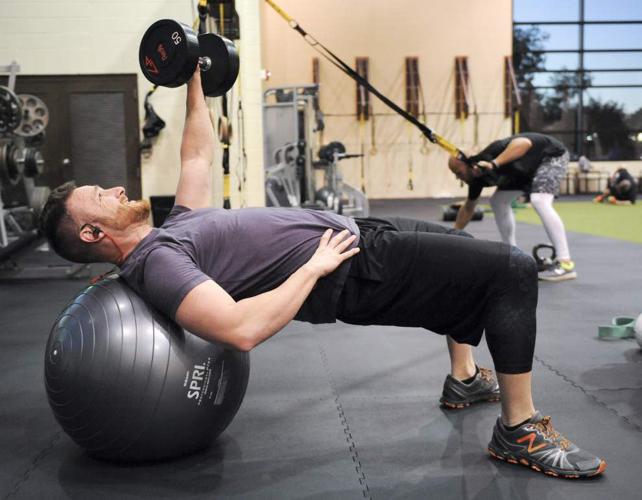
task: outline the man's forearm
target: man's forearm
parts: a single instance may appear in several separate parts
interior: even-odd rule
[[[455,229],[463,230],[471,220],[474,214],[475,207],[475,203],[471,203],[468,199],[464,204],[461,205],[457,213],[456,220],[454,225]]]
[[[184,164],[196,160],[209,164],[213,161],[214,133],[207,105],[201,87],[200,82],[193,78],[188,85],[187,106],[187,114],[183,134],[181,149],[181,162]]]
[[[263,342],[278,332],[293,319],[316,284],[318,276],[305,265],[300,268],[278,287],[272,290],[253,297],[241,300],[236,304],[237,312],[244,320],[238,327],[243,330],[238,333],[248,340],[247,350]]]
[[[532,146],[532,142],[528,139],[523,137],[519,137],[512,140],[508,145],[493,161],[498,167],[514,161],[524,156]]]

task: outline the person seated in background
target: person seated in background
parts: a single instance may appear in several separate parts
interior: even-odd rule
[[[41,226],[53,249],[67,259],[82,262],[110,262],[120,266],[120,277],[149,303],[189,331],[209,341],[247,352],[278,333],[293,319],[316,323],[332,323],[339,320],[349,324],[418,327],[451,337],[459,349],[463,380],[445,380],[450,388],[441,395],[457,402],[497,399],[497,385],[501,394],[501,416],[497,419],[487,451],[494,457],[554,476],[579,478],[600,475],[606,468],[606,461],[576,446],[554,429],[550,418],[536,410],[532,401],[531,380],[535,346],[538,287],[535,260],[514,246],[466,237],[461,232],[423,221],[397,218],[353,219],[330,212],[292,208],[250,208],[227,210],[210,207],[214,135],[197,70],[188,87],[187,113],[181,148],[181,169],[174,207],[161,228],[150,227],[148,202],[128,200],[123,187],[76,186],[70,182],[53,191],[41,214]],[[474,364],[470,345],[477,345],[485,335],[498,377]],[[395,333],[391,330],[389,342],[395,343]]]
[[[567,171],[569,155],[564,145],[553,137],[537,133],[522,133],[492,142],[479,153],[469,158],[470,164],[456,158],[451,157],[448,162],[448,166],[458,179],[468,184],[468,196],[466,202],[459,209],[455,224],[456,229],[464,229],[473,216],[476,204],[484,187],[497,186],[496,190],[489,200],[502,241],[511,245],[516,245],[515,222],[512,206],[513,201],[524,192],[530,193],[530,202],[542,221],[545,230],[555,249],[557,258],[553,265],[539,273],[539,279],[554,282],[575,279],[577,275],[570,253],[563,221],[553,206],[554,197],[559,191],[561,181]]]
[[[638,190],[638,185],[635,179],[626,168],[622,168],[617,169],[609,179],[605,191],[594,198],[594,202],[599,203],[606,201],[612,204],[635,204]]]

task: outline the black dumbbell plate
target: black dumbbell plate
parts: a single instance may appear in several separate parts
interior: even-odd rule
[[[145,33],[142,39],[139,50],[139,62],[144,75],[150,81],[155,84],[168,87],[177,87],[185,83],[190,79],[198,64],[199,50],[198,38],[190,27],[182,23],[168,19],[163,19],[152,24]]]
[[[198,40],[200,47],[200,55],[203,57],[209,57],[212,61],[212,67],[207,71],[201,71],[202,85],[205,95],[212,97],[220,96],[226,93],[233,86],[239,71],[239,60],[237,51],[235,45],[231,41],[216,34],[210,33],[198,35]]]

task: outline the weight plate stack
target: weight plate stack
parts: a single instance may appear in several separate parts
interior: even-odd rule
[[[5,86],[0,86],[0,134],[10,133],[20,126],[22,118],[22,107],[20,101],[15,93]]]
[[[15,130],[15,134],[24,137],[32,137],[37,135],[44,131],[49,121],[49,114],[47,106],[39,97],[28,94],[19,94],[18,97],[20,101],[22,109],[22,119],[19,125]]]
[[[19,151],[12,142],[0,146],[0,184],[16,186],[23,176],[24,164],[17,158]]]

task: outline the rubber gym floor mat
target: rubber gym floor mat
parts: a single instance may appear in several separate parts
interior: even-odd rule
[[[84,283],[64,281],[44,281],[30,284],[0,283],[0,464],[0,498],[101,498],[241,498],[245,499],[484,498],[639,498],[642,482],[638,467],[642,438],[640,428],[642,392],[642,355],[632,341],[606,342],[596,340],[597,325],[616,315],[637,314],[640,306],[639,280],[642,262],[637,244],[569,232],[571,249],[578,265],[579,280],[540,286],[539,330],[534,369],[534,395],[537,407],[553,417],[553,425],[581,446],[604,457],[610,465],[603,477],[587,481],[555,480],[521,467],[494,461],[484,453],[500,405],[486,404],[458,411],[441,410],[437,403],[449,361],[444,338],[418,329],[291,323],[283,332],[251,352],[251,376],[247,395],[234,421],[209,451],[179,460],[134,466],[106,464],[89,458],[59,430],[46,401],[42,375],[44,345],[50,327],[59,311]],[[378,214],[419,215],[437,220],[439,205],[414,202],[375,204]],[[546,239],[542,227],[518,224],[518,241],[525,250]],[[487,218],[468,227],[476,236],[498,239],[493,219]],[[488,351],[483,343],[476,351],[478,362],[489,367]]]
[[[642,243],[642,203],[637,203],[633,205],[622,205],[598,204],[587,201],[568,201],[570,202],[555,203],[555,208],[563,220],[567,230],[638,243]],[[514,210],[516,221],[532,224],[542,224],[534,208],[528,207]]]
[[[119,466],[91,460],[63,435],[37,454],[28,475],[11,498],[319,498],[552,498],[603,498],[612,494],[634,499],[642,484],[635,466],[640,443],[633,440],[630,427],[550,370],[537,365],[534,392],[540,408],[553,414],[555,425],[581,445],[604,454],[610,465],[605,477],[581,482],[552,479],[520,467],[492,461],[484,451],[500,406],[492,403],[454,412],[438,408],[438,395],[448,363],[443,338],[418,329],[394,329],[378,327],[355,327],[343,324],[316,326],[294,323],[284,331],[280,342],[266,343],[253,354],[253,375],[246,399],[234,422],[209,451],[187,458],[159,464]],[[54,432],[56,425],[29,429],[35,434]],[[483,364],[489,359],[483,346],[478,355]]]
[[[394,348],[386,339],[394,333],[386,329],[345,327],[324,333],[323,342],[331,350],[332,368],[342,406],[347,417],[362,465],[362,470],[372,498],[601,498],[616,492],[624,498],[634,498],[641,481],[629,464],[639,453],[640,438],[627,422],[614,417],[608,409],[595,404],[594,400],[546,367],[536,362],[534,374],[534,395],[539,409],[552,416],[555,427],[585,448],[604,455],[611,466],[603,478],[582,483],[569,481],[550,482],[549,478],[524,468],[489,460],[484,452],[500,407],[496,404],[481,405],[458,411],[440,410],[435,400],[448,364],[438,355],[444,348],[443,339],[420,330],[409,330],[397,336]],[[353,367],[351,352],[334,347],[348,338],[353,348],[368,353],[373,363],[360,362]],[[403,369],[395,370],[402,358],[409,360]],[[478,349],[481,359],[487,356],[483,345]],[[423,355],[427,356],[424,362],[416,360]],[[385,349],[376,348],[379,343],[386,345]]]

